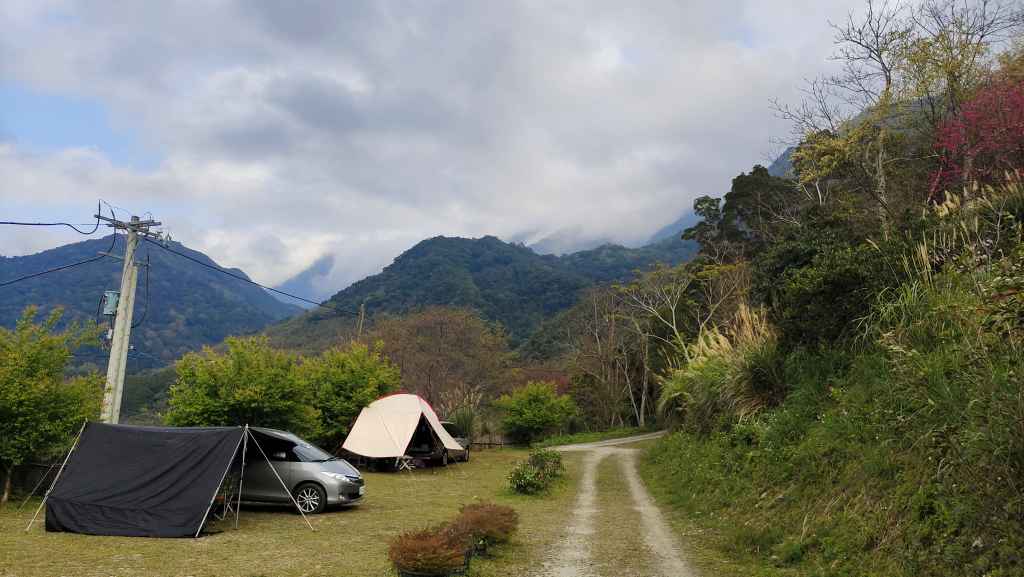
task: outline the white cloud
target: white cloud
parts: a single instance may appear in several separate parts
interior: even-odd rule
[[[484,236],[534,240],[554,235],[636,242],[677,217],[701,194],[723,192],[735,174],[763,160],[771,139],[786,130],[767,108],[770,97],[792,98],[799,83],[826,65],[830,36],[825,19],[840,19],[856,2],[609,2],[239,3],[8,2],[0,10],[0,78],[36,89],[94,99],[109,109],[114,125],[130,128],[162,160],[154,170],[123,168],[97,150],[69,150],[36,156],[10,145],[0,146],[0,201],[11,216],[87,215],[96,197],[137,210],[150,210],[182,241],[266,283],[281,282],[329,252],[337,256],[331,277],[335,289],[377,270],[414,242],[436,234]],[[74,237],[3,230],[5,254],[32,252]]]

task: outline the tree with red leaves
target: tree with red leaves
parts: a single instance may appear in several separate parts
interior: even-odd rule
[[[982,87],[974,97],[963,105],[959,113],[940,124],[936,133],[936,147],[940,156],[940,166],[934,175],[931,193],[933,200],[939,192],[973,182],[988,184],[999,182],[1009,174],[1019,172],[1024,166],[1024,80],[1005,80]]]

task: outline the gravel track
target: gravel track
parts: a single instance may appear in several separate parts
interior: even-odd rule
[[[602,499],[631,499],[640,516],[643,541],[655,557],[649,564],[655,572],[648,575],[637,575],[618,573],[614,577],[620,577],[627,574],[631,577],[693,577],[697,575],[687,563],[679,545],[669,526],[643,484],[636,467],[637,450],[619,446],[659,437],[664,433],[652,433],[644,435],[598,442],[554,447],[558,452],[585,451],[576,502],[571,516],[568,520],[562,540],[555,546],[554,554],[537,575],[545,577],[613,577],[596,575],[591,561],[593,540],[595,533],[594,519],[602,507]],[[629,488],[629,495],[600,495],[597,489],[597,476],[598,466],[604,458],[617,458],[621,472]]]

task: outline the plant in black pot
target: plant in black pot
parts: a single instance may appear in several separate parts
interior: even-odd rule
[[[389,557],[401,577],[434,577],[464,574],[468,566],[468,549],[465,543],[454,537],[447,526],[437,526],[403,533],[392,540],[389,549]]]

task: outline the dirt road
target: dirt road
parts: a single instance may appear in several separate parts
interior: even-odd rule
[[[663,432],[626,438],[558,447],[553,449],[564,452],[585,451],[576,502],[571,516],[567,521],[563,537],[538,575],[556,577],[696,577],[665,520],[641,481],[636,468],[637,449],[621,446],[659,437]],[[618,461],[618,467],[605,467],[601,464],[606,458]],[[615,491],[600,491],[603,485]]]

